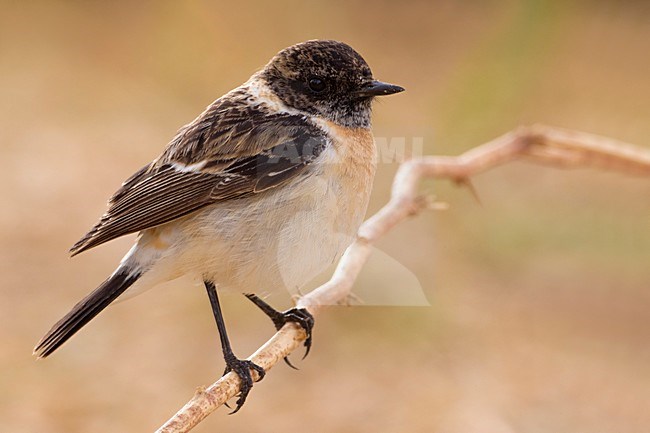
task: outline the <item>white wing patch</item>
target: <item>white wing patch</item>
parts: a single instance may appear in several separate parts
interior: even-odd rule
[[[187,165],[177,162],[172,163],[171,166],[175,171],[180,172],[189,172],[200,173],[202,169],[208,162],[204,160],[193,164]]]

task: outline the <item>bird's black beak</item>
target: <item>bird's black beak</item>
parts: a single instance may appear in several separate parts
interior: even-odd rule
[[[373,80],[360,89],[354,92],[354,95],[358,97],[371,97],[378,96],[389,95],[401,92],[405,90],[404,88],[399,86],[382,82],[375,80]]]

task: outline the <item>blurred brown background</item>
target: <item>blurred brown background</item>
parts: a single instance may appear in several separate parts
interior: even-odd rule
[[[121,239],[69,261],[65,250],[104,212],[105,200],[129,174],[157,155],[179,126],[193,119],[210,101],[243,81],[282,47],[311,38],[333,38],[348,42],[365,56],[378,78],[403,85],[408,91],[377,104],[374,120],[376,136],[423,137],[426,153],[457,154],[522,124],[539,122],[601,134],[648,147],[650,138],[650,6],[641,1],[318,2],[109,2],[3,1],[0,5],[0,192],[4,204],[0,209],[0,430],[10,432],[141,432],[154,430],[190,397],[198,385],[211,383],[223,369],[216,329],[204,291],[176,283],[109,308],[51,358],[37,363],[31,356],[32,346],[60,316],[111,272],[133,239]],[[650,180],[588,170],[567,171],[516,163],[474,178],[483,206],[465,189],[440,182],[428,186],[451,210],[424,214],[401,225],[379,245],[380,249],[418,276],[432,307],[334,307],[318,318],[313,352],[297,372],[279,365],[254,390],[243,410],[234,417],[219,409],[195,431],[278,432],[296,429],[313,432],[647,432],[650,420]],[[240,296],[224,295],[226,317],[237,354],[247,355],[273,333],[269,322]],[[358,284],[358,291],[396,290],[378,267],[369,267]],[[370,212],[384,204],[396,164],[381,164]],[[287,296],[273,301],[283,308],[291,305]]]

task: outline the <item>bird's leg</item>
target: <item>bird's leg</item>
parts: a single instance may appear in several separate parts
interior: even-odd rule
[[[236,403],[236,407],[231,414],[235,413],[241,408],[253,386],[253,382],[252,375],[250,370],[252,369],[258,372],[260,381],[264,376],[266,371],[261,367],[248,360],[241,360],[236,357],[233,352],[228,337],[215,285],[209,281],[203,281],[208,294],[216,322],[220,337],[223,354],[226,365],[224,375],[233,370],[240,378],[241,382],[240,395]]]
[[[276,310],[256,295],[248,293],[244,295],[265,313],[274,323],[276,330],[280,330],[287,322],[294,322],[298,324],[305,330],[307,337],[304,343],[306,350],[303,359],[308,355],[312,344],[312,331],[314,324],[314,318],[305,308],[293,308],[286,311],[282,312]],[[290,367],[295,368],[289,361],[287,357],[283,358]]]

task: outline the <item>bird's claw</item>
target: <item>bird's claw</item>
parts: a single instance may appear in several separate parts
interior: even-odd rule
[[[226,367],[223,374],[225,375],[232,371],[236,373],[241,380],[241,383],[239,397],[236,402],[236,407],[230,414],[238,412],[245,402],[248,395],[253,386],[254,381],[252,376],[251,369],[257,372],[259,376],[257,381],[261,381],[265,375],[265,370],[261,367],[249,360],[240,360],[233,356],[226,359]],[[226,402],[226,406],[230,408],[230,407]]]
[[[245,296],[259,308],[271,319],[275,326],[276,330],[280,330],[286,323],[291,322],[299,324],[305,331],[307,336],[304,345],[306,349],[303,359],[309,354],[312,343],[312,331],[314,324],[314,318],[310,312],[303,308],[293,308],[286,311],[282,312],[276,310],[256,295],[254,294],[245,294]],[[287,357],[283,358],[291,368],[298,369],[291,364]]]

